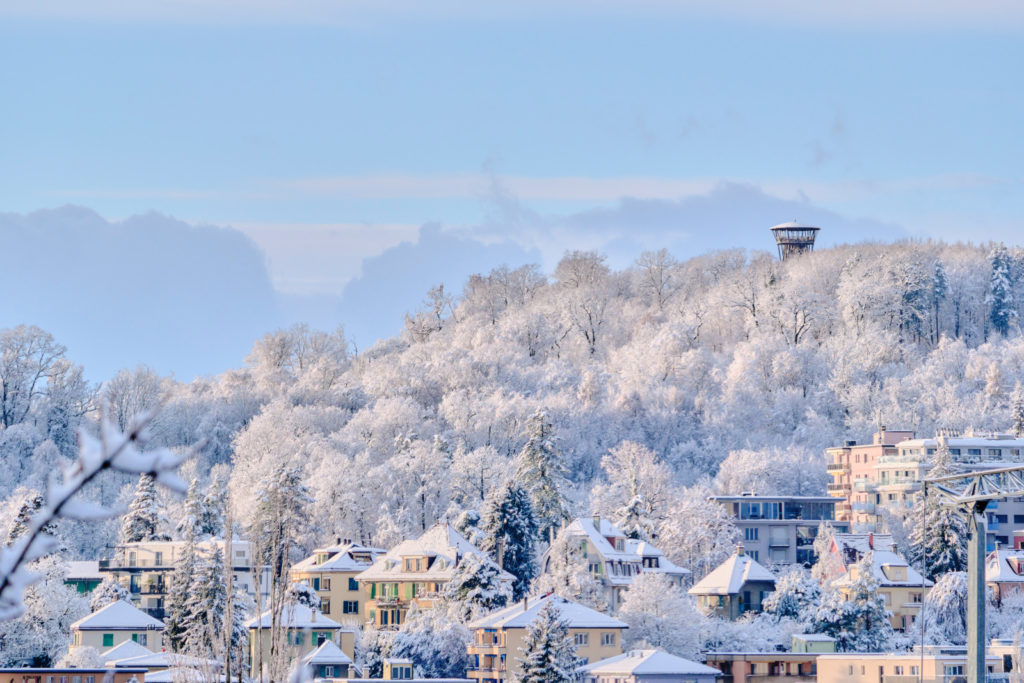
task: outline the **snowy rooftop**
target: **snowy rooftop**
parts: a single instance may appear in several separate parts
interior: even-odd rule
[[[386,553],[383,549],[365,547],[357,543],[350,543],[316,549],[312,555],[293,565],[292,570],[329,572],[331,571],[360,572],[368,568],[376,558]],[[317,564],[318,555],[329,554],[327,561]],[[367,556],[371,557],[369,561],[362,559]]]
[[[833,537],[836,546],[840,554],[840,559],[846,564],[857,561],[862,556],[873,550],[880,550],[891,551],[894,544],[894,538],[889,534],[857,533],[835,533]]]
[[[151,650],[146,647],[131,640],[127,640],[102,653],[100,656],[103,661],[107,663],[133,657],[151,654]]]
[[[333,641],[327,640],[314,650],[303,657],[303,661],[310,664],[320,664],[324,665],[343,664],[352,664],[353,660],[336,645]]]
[[[337,630],[343,629],[341,624],[325,616],[318,610],[314,610],[303,604],[292,604],[284,607],[281,618],[284,628],[299,629]],[[271,610],[266,610],[259,619],[255,617],[246,622],[247,628],[254,629],[259,627],[270,628],[272,619]]]
[[[723,595],[738,594],[741,590],[743,585],[749,582],[769,582],[774,584],[775,578],[771,572],[748,555],[736,552],[691,588],[687,591],[693,595]]]
[[[800,633],[796,634],[793,634],[792,638],[801,640],[805,642],[834,642],[835,638],[819,633]]]
[[[112,659],[104,656],[105,665],[117,668],[130,668],[135,667],[159,669],[184,666],[198,668],[219,670],[221,664],[217,661],[163,651],[160,652],[149,652],[131,657]]]
[[[650,543],[627,538],[624,532],[609,520],[597,517],[585,517],[576,519],[564,528],[563,533],[576,537],[586,537],[605,561],[640,563],[644,557],[657,557],[659,566],[655,568],[645,568],[649,571],[681,575],[691,573],[688,569],[682,568],[668,560],[662,551]],[[613,583],[630,584],[634,575],[615,576],[609,574],[604,577]],[[621,544],[622,550],[616,550],[616,544]]]
[[[123,600],[119,600],[73,623],[70,628],[81,630],[142,630],[153,629],[162,630],[164,626],[163,622],[149,615]]]
[[[571,628],[626,628],[627,624],[600,612],[552,594],[542,597],[525,600],[477,619],[469,624],[470,628],[525,628],[535,620],[542,608],[550,602],[554,604],[561,617],[568,622]]]
[[[475,555],[482,558],[489,563],[494,563],[487,555],[475,547],[450,525],[442,523],[434,526],[417,539],[403,541],[377,560],[357,577],[360,581],[446,581],[450,579],[458,562],[466,555]],[[431,558],[426,567],[421,571],[406,571],[403,559],[421,557]],[[507,572],[502,572],[502,580],[510,582],[515,578]]]
[[[873,564],[873,573],[880,586],[886,587],[893,586],[903,586],[916,587],[933,585],[932,581],[923,579],[922,575],[908,564],[906,560],[896,553],[889,550],[876,550],[872,552]],[[836,585],[848,585],[852,580],[848,574],[836,580]],[[901,578],[904,573],[906,578]]]
[[[985,570],[985,581],[995,583],[1024,583],[1024,552],[1011,549],[1001,549],[989,553],[986,559]]]
[[[81,579],[90,579],[101,580],[106,576],[99,571],[99,562],[96,560],[89,560],[85,561],[71,561],[67,562],[68,568],[66,575],[66,579],[70,580]]]
[[[614,676],[651,675],[706,675],[723,676],[720,670],[671,654],[659,649],[650,649],[646,650],[634,650],[584,666],[581,670],[590,675]]]

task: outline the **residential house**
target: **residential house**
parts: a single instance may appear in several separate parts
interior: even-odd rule
[[[350,541],[345,541],[336,545],[316,548],[311,556],[295,564],[289,573],[290,579],[294,582],[304,581],[317,592],[321,600],[321,611],[325,616],[342,624],[360,625],[363,620],[361,616],[361,605],[362,593],[357,576],[372,565],[377,559],[385,554],[384,550],[366,547]]]
[[[492,564],[489,557],[474,546],[449,524],[442,523],[431,528],[416,540],[405,540],[375,560],[371,566],[355,577],[363,588],[364,621],[384,629],[395,629],[401,625],[410,606],[415,603],[420,609],[433,607],[464,557],[473,554]],[[500,580],[511,586],[514,576],[502,570]]]
[[[590,518],[577,518],[558,533],[567,536],[573,544],[579,544],[580,552],[587,563],[591,574],[599,579],[604,589],[608,612],[615,614],[621,604],[623,593],[632,583],[635,577],[644,572],[662,573],[682,590],[688,584],[691,572],[672,563],[663,552],[651,543],[628,538],[622,530],[608,520],[595,515]],[[546,555],[542,560],[542,566],[546,569],[549,559]]]
[[[102,653],[99,660],[105,663],[118,661],[130,658],[151,654],[152,651],[134,641],[127,640]]]
[[[1001,601],[1004,597],[1020,591],[1024,586],[1024,551],[1012,549],[1004,549],[998,548],[987,555],[985,567],[985,576],[986,584],[992,589],[996,600]]]
[[[88,594],[102,582],[104,574],[99,571],[99,562],[95,560],[89,561],[72,561],[68,562],[68,570],[65,576],[64,583],[73,587],[81,594]]]
[[[750,493],[737,496],[714,496],[710,498],[725,508],[742,534],[745,553],[758,562],[775,565],[798,564],[810,567],[816,560],[813,547],[819,528],[824,521],[830,523],[835,530],[841,532],[849,532],[849,522],[837,521],[835,511],[838,500],[831,496],[761,496]]]
[[[684,658],[673,655],[659,649],[631,651],[584,666],[580,672],[583,683],[713,683],[723,675],[719,670]]]
[[[577,648],[577,655],[586,663],[599,661],[620,654],[622,650],[622,632],[628,625],[615,618],[553,594],[527,599],[473,621],[468,627],[474,632],[474,639],[468,650],[472,662],[466,677],[482,683],[506,683],[514,679],[521,671],[520,659],[529,626],[536,620],[541,610],[550,603],[567,623]]]
[[[310,667],[314,679],[325,679],[350,678],[354,670],[354,663],[352,658],[343,651],[332,640],[325,640],[320,646],[303,657],[303,662]]]
[[[152,651],[159,651],[163,646],[163,622],[145,613],[126,601],[122,600],[110,604],[95,612],[71,624],[72,639],[71,648],[92,647],[99,651],[107,650],[126,641],[132,641]]]
[[[775,588],[775,575],[744,552],[744,547],[740,544],[735,553],[693,586],[688,592],[696,597],[700,606],[726,619],[735,620],[747,612],[759,612],[763,601]]]
[[[149,683],[145,669],[122,669],[111,671],[101,668],[12,668],[8,669],[0,669],[0,683]]]
[[[131,602],[147,613],[161,620],[165,615],[165,603],[171,575],[182,554],[185,545],[184,541],[149,541],[117,545],[112,557],[98,561],[101,574],[112,576],[128,589]],[[252,597],[256,598],[254,575],[249,541],[234,540],[231,544],[230,552],[234,586],[245,591]],[[209,554],[216,547],[224,550],[224,540],[213,539],[196,543],[198,553]],[[260,589],[266,601],[270,583],[269,567],[263,567],[260,582]]]
[[[289,604],[282,609],[281,624],[286,631],[285,637],[291,661],[295,661],[311,652],[328,641],[334,642],[350,659],[354,658],[355,628],[345,626],[302,604]],[[260,659],[267,657],[270,650],[272,617],[271,613],[268,609],[259,618],[255,617],[249,620],[246,625],[249,630],[250,660],[250,675],[257,676]]]
[[[822,654],[817,656],[817,676],[819,681],[841,681],[845,683],[912,683],[916,681],[944,681],[948,683],[965,682],[967,665],[966,648],[962,646],[925,646],[923,654],[918,646],[908,652],[875,654],[871,653]],[[990,674],[1003,674],[1003,658],[989,652],[986,656],[986,667]]]
[[[208,679],[215,678],[222,668],[222,662],[218,660],[210,660],[166,651],[141,653],[131,656],[119,656],[127,653],[123,647],[119,653],[118,648],[114,648],[101,656],[107,669],[140,668],[145,669],[147,673],[147,680],[152,681],[154,675],[171,669],[185,671],[194,672],[196,676],[204,675]]]

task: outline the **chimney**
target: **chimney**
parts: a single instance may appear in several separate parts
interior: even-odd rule
[[[528,610],[528,596],[524,596],[522,603],[524,612]]]
[[[595,512],[592,518],[593,524],[598,534],[602,533],[601,532],[601,518],[600,514]]]
[[[744,554],[744,547],[742,543],[736,545],[736,555],[739,556],[743,556]]]

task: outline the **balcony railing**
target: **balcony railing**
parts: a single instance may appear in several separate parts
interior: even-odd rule
[[[875,509],[875,502],[854,501],[851,506],[852,510],[857,512],[868,513],[873,513]]]
[[[837,472],[848,471],[851,467],[846,463],[831,463],[826,466],[827,472]]]
[[[876,486],[876,482],[866,479],[857,479],[853,484],[853,490],[860,492],[869,492],[874,490]]]
[[[849,484],[839,484],[831,483],[826,485],[826,489],[828,493],[844,493],[849,490]]]

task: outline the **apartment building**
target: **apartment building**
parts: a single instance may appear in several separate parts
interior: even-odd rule
[[[835,510],[836,521],[850,523],[852,532],[862,529],[874,531],[876,523],[874,490],[869,497],[867,487],[872,486],[876,476],[876,466],[881,458],[898,455],[896,444],[914,438],[914,432],[905,430],[888,431],[883,425],[874,435],[870,444],[859,444],[851,439],[843,445],[826,449],[826,454],[832,459],[827,465],[827,470],[833,478],[833,482],[827,486],[827,494],[838,499]]]
[[[836,520],[836,507],[839,501],[832,496],[759,496],[752,493],[735,496],[714,496],[710,499],[722,505],[730,514],[743,537],[744,552],[755,561],[772,565],[798,564],[810,567],[816,561],[813,546],[820,524],[828,521],[837,532],[849,532],[850,523]]]
[[[734,554],[688,590],[689,594],[696,597],[700,606],[725,619],[734,620],[748,612],[759,612],[763,601],[775,588],[775,576],[746,553],[741,544]]]
[[[648,542],[627,538],[624,532],[611,522],[596,515],[589,518],[577,518],[559,532],[560,536],[568,536],[571,543],[579,547],[592,575],[599,579],[605,591],[608,613],[615,614],[620,606],[623,593],[640,573],[663,573],[681,590],[685,589],[690,579],[690,571],[671,562],[660,549]],[[542,567],[546,570],[549,559],[546,554],[542,559]]]
[[[417,539],[403,541],[383,555],[378,557],[369,568],[355,576],[362,589],[363,620],[384,629],[395,629],[403,623],[408,610],[413,603],[420,608],[433,607],[464,557],[474,554],[488,563],[494,564],[485,553],[474,546],[449,524],[444,523],[434,526]],[[501,580],[511,586],[515,577],[501,570]]]
[[[622,653],[622,634],[627,625],[615,618],[553,594],[527,599],[471,622],[469,627],[474,633],[473,643],[468,646],[471,663],[467,678],[482,683],[506,683],[515,679],[521,671],[521,657],[528,628],[537,618],[541,610],[550,603],[567,623],[583,664],[603,660]]]
[[[325,616],[342,624],[359,625],[363,620],[361,608],[362,592],[357,576],[370,567],[377,559],[386,553],[382,549],[366,547],[346,540],[336,545],[316,548],[311,556],[293,565],[289,573],[290,580],[294,582],[304,582],[317,592],[321,600],[321,611]]]
[[[145,613],[128,602],[122,600],[110,604],[75,622],[71,626],[72,641],[70,646],[72,650],[81,647],[92,647],[98,652],[109,650],[127,641],[131,641],[151,651],[159,651],[163,646],[163,633],[165,628],[163,622]]]
[[[101,574],[112,576],[128,589],[131,602],[148,614],[158,619],[163,619],[165,615],[165,603],[171,575],[184,550],[185,541],[151,541],[116,545],[113,556],[99,561],[98,569]],[[244,590],[254,599],[256,594],[249,541],[234,540],[231,544],[230,554],[235,586]],[[210,554],[215,548],[224,549],[224,540],[213,539],[206,541],[201,541],[196,544],[198,554]],[[269,590],[270,578],[269,567],[263,567],[260,585],[265,600]]]

